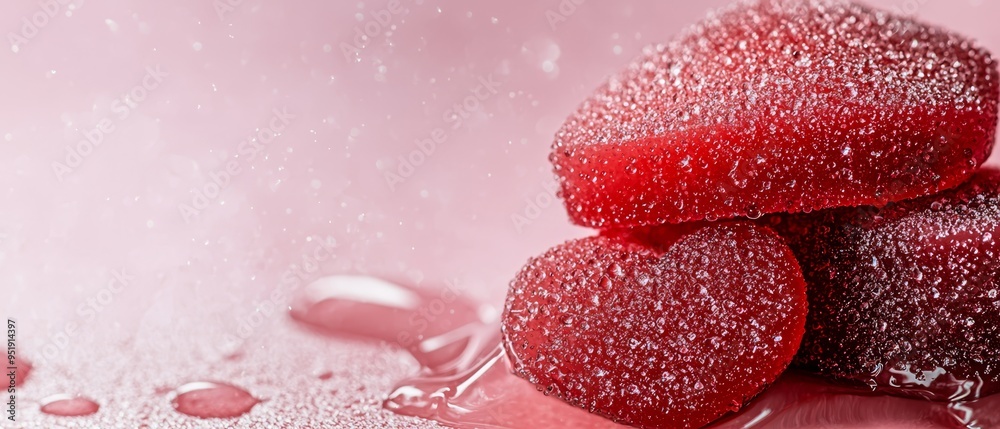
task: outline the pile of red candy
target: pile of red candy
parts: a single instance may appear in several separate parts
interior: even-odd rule
[[[996,60],[969,39],[939,28],[857,4],[834,1],[760,0],[741,3],[712,15],[667,44],[652,46],[585,101],[557,133],[551,156],[570,218],[577,224],[601,230],[596,236],[566,242],[529,261],[511,284],[503,316],[503,340],[514,371],[546,393],[624,424],[640,427],[698,428],[744,406],[790,366],[885,393],[945,401],[973,400],[1000,390],[1000,172],[978,168],[992,152],[1000,93]]]

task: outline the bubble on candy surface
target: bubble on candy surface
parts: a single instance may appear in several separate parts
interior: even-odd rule
[[[739,3],[709,17],[670,43],[652,46],[582,104],[557,133],[550,158],[560,179],[570,218],[579,225],[603,228],[746,217],[778,212],[800,212],[840,206],[876,205],[925,195],[961,184],[991,152],[997,120],[998,78],[996,62],[985,49],[954,33],[856,4],[836,1],[765,0]]]
[[[993,238],[1000,236],[1000,171],[989,169],[978,172],[969,183],[944,193],[887,206],[882,209],[868,207],[827,210],[808,215],[784,215],[771,218],[772,223],[789,239],[810,285],[810,308],[808,329],[797,362],[798,366],[837,378],[851,380],[888,393],[950,401],[971,400],[1000,391],[1000,281],[1000,244]]]
[[[804,281],[790,250],[769,229],[748,223],[727,223],[608,232],[604,235],[572,241],[556,247],[528,262],[511,284],[502,321],[504,344],[516,373],[545,393],[619,422],[641,427],[700,427],[740,407],[777,378],[791,360],[803,334],[806,310]]]

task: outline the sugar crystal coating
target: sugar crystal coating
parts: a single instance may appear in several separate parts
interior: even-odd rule
[[[747,223],[726,223],[702,226],[688,225],[676,230],[667,227],[651,230],[617,231],[565,243],[528,262],[511,283],[502,320],[503,342],[517,374],[548,394],[625,424],[641,427],[696,428],[736,410],[777,379],[791,361],[803,334],[806,310],[805,284],[794,257],[778,236],[765,227]]]
[[[961,184],[991,152],[997,121],[998,78],[996,62],[987,51],[960,35],[857,4],[837,1],[764,0],[740,3],[713,15],[669,43],[652,46],[582,104],[558,131],[550,158],[561,181],[561,193],[573,222],[592,227],[636,226],[744,216],[755,218],[767,213],[809,211],[839,206],[878,205],[929,194]]]
[[[890,205],[880,210],[872,207],[827,210],[807,215],[781,215],[769,220],[787,237],[800,262],[809,286],[810,311],[806,337],[796,362],[798,366],[839,379],[857,382],[888,393],[939,400],[970,400],[1000,391],[1000,241],[1000,171],[984,170],[958,188],[936,195]]]

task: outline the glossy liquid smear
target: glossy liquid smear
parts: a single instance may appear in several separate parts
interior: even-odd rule
[[[321,333],[336,336],[380,340],[396,345],[408,351],[422,367],[435,374],[453,374],[459,367],[466,367],[476,346],[468,342],[490,317],[487,310],[462,298],[457,290],[448,287],[432,292],[410,288],[384,280],[370,277],[341,275],[322,278],[308,285],[292,302],[290,314],[293,319]]]
[[[41,411],[46,414],[57,416],[72,417],[85,416],[97,413],[100,407],[95,401],[87,398],[65,394],[58,394],[47,397],[41,401]]]
[[[613,422],[538,391],[534,386],[514,375],[500,342],[499,329],[495,324],[473,315],[477,306],[457,298],[451,301],[455,307],[436,312],[423,311],[442,296],[368,277],[334,276],[321,279],[308,286],[292,308],[292,316],[298,321],[329,335],[359,337],[398,343],[398,333],[413,333],[414,323],[425,315],[437,315],[426,324],[427,335],[403,348],[411,351],[422,369],[419,375],[399,382],[383,403],[384,408],[399,414],[434,420],[461,429],[513,429],[529,427],[569,427],[585,429],[626,428]],[[966,403],[941,403],[879,395],[830,384],[809,376],[789,372],[739,413],[722,419],[709,427],[731,429],[870,428],[875,429],[1000,428],[1000,395]]]
[[[171,401],[174,408],[179,412],[198,418],[234,418],[245,414],[261,401],[245,390],[235,386],[220,383],[203,381],[185,384],[176,390],[176,397]]]

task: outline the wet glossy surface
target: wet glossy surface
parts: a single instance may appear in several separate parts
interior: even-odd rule
[[[587,232],[570,226],[554,194],[547,154],[560,121],[599,83],[650,43],[664,40],[729,0],[583,2],[534,1],[458,3],[432,0],[401,1],[405,7],[348,61],[342,51],[388,2],[179,0],[174,2],[78,0],[60,10],[17,52],[0,48],[0,268],[0,316],[19,320],[18,353],[34,365],[19,394],[18,429],[61,428],[255,429],[438,428],[441,424],[388,412],[381,404],[398,383],[421,372],[415,358],[401,349],[381,342],[321,334],[288,318],[293,294],[314,280],[336,273],[402,279],[432,291],[454,280],[464,299],[500,309],[511,278],[530,255]],[[999,4],[987,1],[920,1],[872,0],[871,4],[906,11],[982,40],[993,51],[1000,50]],[[175,388],[200,379],[236,385],[265,400],[243,416],[230,419],[199,419],[177,412],[170,403]],[[101,404],[97,413],[79,418],[42,414],[41,399],[60,392],[81,393]],[[105,118],[115,130],[61,181],[52,169]],[[42,11],[37,0],[0,1],[2,39]],[[399,173],[421,140],[445,137],[406,177],[390,186],[386,173]],[[546,410],[563,409],[515,378],[506,387]],[[151,91],[142,86],[148,68],[169,74]],[[532,404],[511,402],[500,417],[512,421]],[[481,100],[473,92],[490,76],[501,84]],[[134,90],[148,92],[140,104],[120,99]],[[237,161],[239,173],[222,180],[228,162]],[[181,205],[199,206],[197,216],[183,216]],[[273,110],[296,116],[286,126]],[[465,100],[479,109],[454,111]],[[543,417],[557,422],[563,415],[554,411]],[[239,2],[232,10],[214,6]]]
[[[387,393],[382,407],[394,413],[437,421],[452,427],[467,429],[483,428],[516,429],[527,427],[574,427],[592,429],[625,427],[547,395],[529,383],[515,376],[509,359],[500,342],[499,329],[494,323],[467,323],[439,337],[453,339],[448,344],[432,338],[413,349],[433,350],[446,344],[452,352],[447,363],[437,362],[441,370],[436,371],[423,366],[411,376],[401,378]],[[835,385],[817,378],[792,371],[786,374],[738,414],[725,417],[709,427],[731,429],[770,428],[778,429],[846,427],[869,428],[951,428],[975,427],[988,428],[1000,423],[1000,396],[992,396],[975,402],[939,403],[877,395],[850,387]],[[356,286],[378,283],[386,290],[395,293],[383,295],[379,300],[386,302],[396,295],[414,293],[414,289],[375,278],[335,276],[321,279],[305,288],[304,296],[314,296],[316,289],[330,289],[332,284],[352,284]],[[377,324],[388,330],[406,328],[405,318],[385,319],[373,311],[369,317],[359,314],[354,324]],[[339,326],[345,330],[339,334],[358,334],[353,324],[337,325],[326,323],[327,328]],[[412,315],[427,302],[417,299],[408,306]],[[352,295],[355,303],[372,302],[371,296]],[[351,302],[346,295],[339,295],[341,307]],[[384,341],[377,337],[368,337],[368,341]],[[330,329],[327,334],[338,334],[337,329]],[[310,322],[323,324],[322,318]]]

